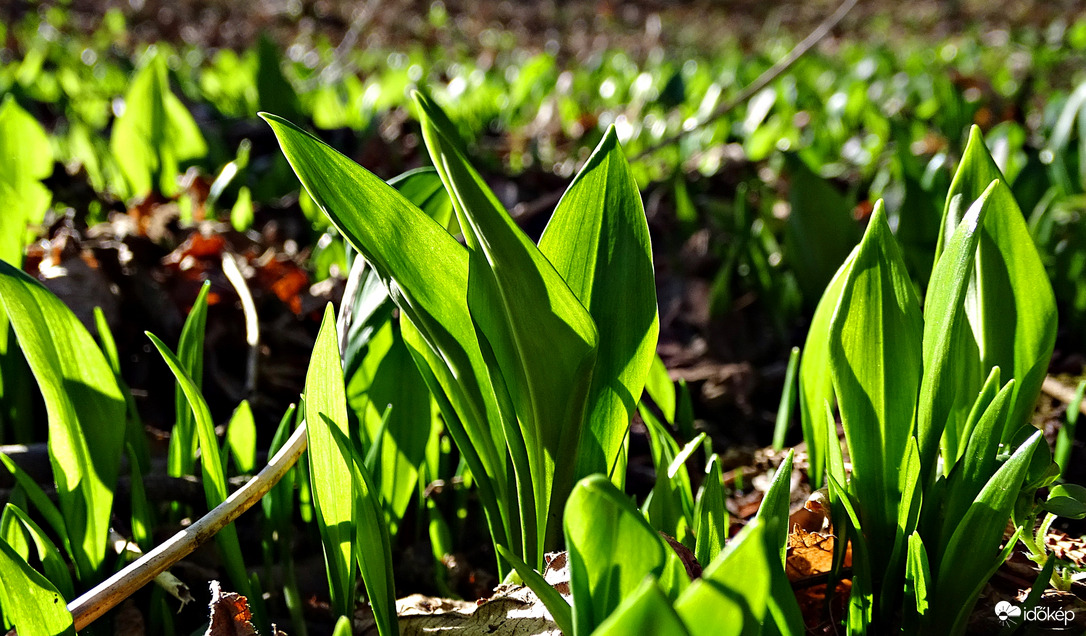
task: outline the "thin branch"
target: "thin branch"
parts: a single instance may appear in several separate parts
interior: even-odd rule
[[[1051,397],[1069,405],[1075,400],[1076,389],[1064,384],[1050,375],[1046,375],[1042,385],[1042,391]],[[1082,414],[1086,414],[1086,400],[1082,400],[1079,404],[1079,409]]]
[[[685,135],[723,116],[748,100],[781,75],[820,41],[825,38],[858,3],[858,0],[845,0],[834,13],[830,15],[784,57],[764,72],[732,99],[722,104],[703,120],[643,150],[632,158],[631,161],[638,160],[680,140]]]
[[[249,348],[247,361],[245,381],[246,397],[251,399],[255,393],[257,372],[257,366],[259,347],[259,323],[256,307],[244,276],[241,272],[233,255],[228,252],[223,252],[223,271],[226,277],[238,294],[242,307],[245,320],[246,332],[246,340]]]
[[[295,463],[307,446],[306,429],[304,424],[296,429],[285,444],[258,475],[203,517],[69,604],[68,609],[72,614],[76,631],[81,630],[142,587],[211,538],[224,527],[235,520],[270,491]]]

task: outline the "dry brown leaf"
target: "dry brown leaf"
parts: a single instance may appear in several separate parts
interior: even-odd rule
[[[223,592],[219,581],[213,579],[210,583],[211,599],[209,606],[210,614],[209,618],[210,624],[204,636],[257,636],[257,632],[251,622],[252,617],[246,597],[233,592]]]

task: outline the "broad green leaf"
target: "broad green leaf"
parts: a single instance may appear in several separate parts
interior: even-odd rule
[[[966,299],[981,235],[980,229],[986,217],[990,197],[996,185],[994,181],[964,216],[933,269],[924,309],[924,336],[923,345],[924,373],[921,383],[918,416],[918,432],[925,478],[930,479],[941,438],[944,451],[945,470],[950,470],[961,451],[964,420],[973,404],[967,397],[977,392],[981,382],[973,376],[981,372],[976,355],[976,344],[969,330]],[[961,204],[960,197],[954,204]]]
[[[209,508],[213,508],[225,501],[228,495],[227,481],[211,414],[206,402],[197,386],[184,370],[181,362],[160,339],[147,331],[147,336],[163,358],[181,387],[194,416],[201,458],[202,485]],[[233,583],[243,595],[249,596],[249,579],[245,570],[235,524],[229,524],[216,534],[216,540],[220,548],[225,567]]]
[[[674,607],[692,636],[734,636],[759,634],[766,619],[774,567],[779,567],[777,554],[768,550],[764,535],[765,525],[764,520],[756,518],[744,528],[704,570],[701,578],[693,582],[675,603]]]
[[[1045,510],[1062,517],[1070,519],[1081,519],[1086,518],[1086,487],[1074,484],[1061,484],[1052,488],[1047,499],[1043,505]]]
[[[433,167],[423,167],[408,171],[389,180],[388,184],[394,187],[410,201],[438,223],[447,229],[450,234],[455,235],[460,233],[459,227],[448,192],[444,189],[439,173]]]
[[[898,472],[911,436],[921,373],[922,318],[916,294],[907,273],[901,252],[887,225],[884,207],[879,201],[843,285],[841,298],[830,325],[829,359],[853,467],[850,486],[856,494],[872,560],[873,576],[879,581],[896,534],[898,503],[902,489]]]
[[[696,499],[694,517],[695,529],[695,557],[700,564],[707,564],[713,561],[724,546],[728,530],[729,516],[726,508],[719,458],[714,454],[709,460],[704,481]]]
[[[689,632],[668,598],[653,579],[646,577],[640,586],[617,607],[611,615],[592,632],[593,636],[626,636],[632,634],[651,634],[661,636],[689,636]],[[564,630],[563,633],[572,633]]]
[[[20,345],[41,390],[48,415],[49,453],[65,525],[80,579],[90,579],[101,572],[108,543],[109,521],[123,443],[125,416],[124,400],[113,373],[91,336],[74,315],[59,299],[24,273],[0,261],[0,296]]]
[[[256,459],[256,429],[255,420],[248,400],[242,400],[232,415],[227,426],[225,444],[234,460],[237,470],[241,473],[250,473],[255,469]]]
[[[34,543],[38,557],[42,564],[46,576],[49,581],[59,592],[64,599],[74,599],[74,586],[67,565],[62,558],[58,549],[45,532],[21,509],[8,503],[5,507],[4,512],[9,513],[21,524]]]
[[[975,374],[977,389],[992,367],[999,366],[1005,378],[1016,380],[1010,416],[1001,439],[1006,441],[1027,422],[1040,390],[1054,345],[1057,315],[1053,291],[1022,214],[1002,175],[985,147],[979,128],[975,126],[970,131],[969,142],[948,194],[937,254],[937,264],[967,209],[995,179],[1001,182],[990,195],[975,265],[966,300],[966,311],[977,349],[976,357],[980,372]]]
[[[612,125],[560,200],[539,242],[539,248],[593,319],[598,330],[598,352],[589,390],[587,418],[578,453],[577,477],[599,472],[611,475],[655,356],[659,328],[650,237],[640,194]]]
[[[326,307],[320,332],[315,343],[306,378],[304,408],[313,499],[319,530],[323,544],[333,611],[339,616],[352,616],[354,607],[354,542],[356,537],[355,496],[346,496],[344,485],[351,483],[354,459],[350,444],[344,449],[336,440],[337,435],[349,440],[347,404],[332,307],[330,302]]]
[[[492,382],[505,385],[527,456],[530,486],[534,501],[534,526],[527,520],[523,529],[526,561],[540,565],[544,548],[558,547],[562,505],[575,482],[576,466],[569,458],[576,457],[586,409],[586,401],[597,352],[598,335],[592,318],[548,260],[514,222],[459,150],[455,132],[442,127],[436,106],[417,92],[414,96],[422,112],[422,132],[431,156],[450,195],[469,251],[467,303],[475,328],[485,342],[484,351],[497,366],[491,369]],[[517,466],[519,453],[512,446],[517,437],[506,433],[522,490],[526,486],[523,466]]]
[[[847,517],[847,521],[851,524],[847,529],[848,539],[852,548],[853,573],[852,586],[849,597],[848,618],[847,622],[849,634],[859,636],[866,635],[874,617],[874,593],[872,589],[871,559],[867,538],[857,510],[857,503],[837,478],[836,471],[828,469],[827,476],[828,491],[835,519]],[[834,568],[839,567],[842,554],[837,552],[834,556]],[[845,545],[846,541],[841,541],[840,545]]]
[[[504,427],[490,425],[501,420],[488,372],[465,301],[468,288],[468,253],[445,229],[384,182],[312,136],[275,115],[262,114],[278,137],[282,150],[308,192],[341,233],[378,273],[400,311],[403,337],[430,388],[443,407],[448,429],[479,483],[481,496],[495,540],[508,545],[510,515],[506,510],[506,493],[511,478],[506,472]]]
[[[152,52],[130,83],[124,99],[124,112],[113,124],[110,147],[122,175],[127,195],[131,197],[143,196],[155,189],[168,196],[176,193],[180,162],[204,156],[207,152],[207,146],[195,121],[180,100],[170,92],[165,58],[161,53]]]
[[[841,296],[846,276],[859,248],[853,250],[831,280],[816,308],[802,352],[799,371],[799,395],[801,422],[804,439],[807,443],[810,465],[809,476],[813,489],[822,488],[828,444],[833,440],[827,436],[828,424],[833,423],[831,407],[835,404],[832,376],[830,372],[829,343],[830,324]],[[831,408],[828,412],[825,406],[826,402]],[[827,420],[827,411],[831,417]]]
[[[925,616],[929,605],[928,596],[931,585],[931,575],[926,550],[920,535],[914,532],[909,535],[905,579],[905,590],[906,598],[911,599],[911,607],[906,606],[906,613],[909,614],[914,608],[916,614],[921,617]]]
[[[53,173],[53,154],[47,134],[33,117],[20,107],[13,94],[7,94],[0,105],[0,204],[6,212],[0,215],[0,260],[21,265],[29,225],[40,223],[51,201],[52,193],[40,182]],[[0,334],[6,334],[7,318],[0,316]]]
[[[5,582],[0,588],[0,602],[6,618],[12,621],[21,634],[36,635],[76,636],[72,616],[67,609],[64,599],[52,584],[32,568],[4,541],[0,539],[0,578]]]
[[[1004,529],[1035,450],[1046,441],[1039,430],[1009,458],[990,479],[961,519],[937,565],[933,563],[933,571],[937,572],[934,589],[932,611],[932,628],[945,633],[959,633],[964,627],[964,620],[976,601],[977,595],[990,574],[1002,561],[999,547],[1003,540]]]
[[[598,474],[580,480],[567,501],[564,519],[565,534],[569,558],[574,630],[578,634],[588,634],[597,627],[631,594],[638,588],[645,577],[650,575],[656,577],[668,598],[675,599],[689,583],[684,567],[676,554],[648,524],[626,496],[619,491],[603,476]]]
[[[356,413],[373,446],[379,445],[378,473],[381,495],[388,508],[391,527],[396,528],[415,490],[419,466],[425,459],[426,446],[431,434],[432,422],[429,391],[401,337],[398,324],[388,321],[370,340],[368,350],[357,372],[348,383],[348,403]]]
[[[571,606],[559,592],[547,582],[543,576],[509,550],[503,546],[497,544],[496,548],[503,558],[510,562],[526,586],[530,588],[544,604],[556,624],[564,634],[573,634],[574,632]]]

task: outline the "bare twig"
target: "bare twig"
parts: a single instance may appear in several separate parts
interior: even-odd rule
[[[81,630],[167,569],[203,544],[267,494],[294,464],[306,447],[306,428],[304,424],[296,429],[285,444],[258,475],[206,515],[83,595],[68,604],[77,631]]]
[[[255,304],[243,274],[241,272],[233,255],[228,252],[223,252],[223,271],[226,277],[238,294],[242,307],[245,319],[246,333],[246,340],[249,347],[246,370],[245,383],[246,397],[251,398],[255,394],[259,345],[259,323]]]
[[[858,4],[858,0],[845,0],[834,13],[830,15],[784,57],[764,72],[732,99],[722,104],[703,120],[645,149],[632,158],[631,161],[640,159],[676,142],[685,135],[723,116],[749,99],[781,75],[806,53],[829,34],[834,27]]]
[[[1046,375],[1042,385],[1042,391],[1046,394],[1066,404],[1071,404],[1074,400],[1076,389],[1064,384],[1050,375]],[[1086,399],[1079,403],[1079,409],[1082,414],[1086,414]]]

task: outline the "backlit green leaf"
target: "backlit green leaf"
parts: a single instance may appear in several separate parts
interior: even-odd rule
[[[12,621],[21,634],[60,636],[75,636],[72,615],[67,609],[64,598],[43,576],[31,568],[6,542],[0,539],[0,578],[5,582],[0,588],[0,601],[5,617]]]
[[[632,634],[651,634],[661,636],[686,636],[690,634],[668,598],[653,579],[645,578],[640,586],[618,606],[612,614],[593,632],[593,636],[626,636]]]
[[[124,112],[113,124],[110,147],[122,174],[127,195],[133,197],[146,195],[154,189],[166,195],[176,194],[180,161],[206,156],[207,146],[195,121],[182,103],[169,89],[166,62],[162,54],[153,51],[130,83],[124,102]]]
[[[829,356],[838,401],[853,467],[849,488],[856,493],[872,559],[873,575],[881,581],[885,561],[891,550],[897,530],[898,504],[903,485],[899,483],[899,472],[912,431],[921,374],[922,319],[916,293],[908,276],[901,252],[887,225],[884,207],[879,201],[876,205],[866,233],[845,278],[840,301],[831,322]]]
[[[829,337],[831,321],[841,296],[846,276],[857,252],[857,247],[849,256],[837,271],[827,287],[815,310],[802,353],[799,370],[800,380],[799,392],[801,421],[804,439],[807,443],[810,465],[809,476],[813,487],[817,489],[822,486],[826,460],[827,446],[831,441],[827,436],[828,425],[826,403],[831,406],[830,415],[835,402],[829,356]]]
[[[468,286],[468,252],[441,226],[387,184],[314,137],[275,115],[264,114],[287,158],[305,188],[345,238],[359,251],[382,279],[400,310],[403,337],[433,394],[443,406],[447,428],[479,483],[480,493],[495,540],[507,544],[509,515],[504,512],[509,478],[506,473],[504,428],[489,423],[501,421],[486,367],[465,302]]]
[[[468,307],[474,324],[497,368],[490,368],[494,384],[504,383],[526,451],[534,504],[534,527],[524,527],[526,561],[540,565],[544,546],[560,546],[561,505],[572,488],[576,472],[569,458],[576,457],[586,408],[586,400],[597,352],[597,331],[591,316],[537,246],[519,229],[484,182],[459,151],[455,132],[442,127],[436,106],[420,94],[414,94],[421,110],[423,135],[432,158],[453,201],[469,252]],[[518,466],[518,481],[524,489],[523,468]],[[518,463],[518,453],[513,449],[513,462]],[[516,437],[507,434],[510,445]]]
[[[344,453],[336,439],[337,435],[349,440],[346,398],[332,306],[328,303],[307,372],[304,404],[310,471],[314,505],[324,551],[333,609],[339,616],[352,616],[354,607],[354,583],[355,497],[346,485],[351,484],[353,458],[351,452]]]
[[[626,496],[616,489],[604,476],[598,474],[580,480],[567,501],[564,519],[566,542],[569,553],[570,576],[575,634],[587,634],[597,627],[630,595],[636,591],[645,577],[650,575],[656,577],[668,598],[675,599],[689,583],[684,567],[676,554],[648,524]]]
[[[725,544],[728,530],[729,515],[726,509],[719,459],[715,454],[709,460],[704,481],[696,499],[694,516],[695,528],[695,557],[700,564],[708,564],[718,555]]]
[[[923,346],[924,372],[921,385],[918,415],[918,431],[922,459],[926,478],[930,478],[940,440],[944,449],[945,468],[947,472],[957,459],[966,440],[962,439],[964,421],[972,405],[972,397],[980,389],[981,378],[973,377],[981,372],[978,362],[976,345],[969,327],[967,295],[982,234],[979,230],[985,221],[991,195],[997,185],[993,182],[970,208],[947,243],[943,255],[933,268],[924,309],[924,337]]]
[[[650,237],[640,194],[617,139],[616,129],[612,125],[561,199],[539,242],[539,248],[589,313],[598,329],[598,353],[589,391],[587,420],[578,452],[578,477],[598,472],[611,475],[654,357],[659,329]]]
[[[24,273],[0,261],[0,296],[20,345],[41,390],[48,414],[49,454],[65,525],[70,540],[79,578],[91,578],[101,572],[108,543],[109,521],[123,443],[125,419],[125,404],[113,372],[91,336],[71,311],[55,296]]]
[[[1001,182],[991,194],[966,303],[966,310],[977,349],[977,362],[982,372],[975,374],[977,389],[992,367],[999,365],[1005,378],[1016,380],[1010,416],[1002,437],[1005,442],[1027,421],[1040,390],[1054,345],[1056,322],[1056,309],[1053,291],[1020,209],[999,170],[984,144],[979,128],[975,126],[970,131],[969,142],[948,194],[936,262],[948,246],[953,233],[971,205],[995,179]]]

